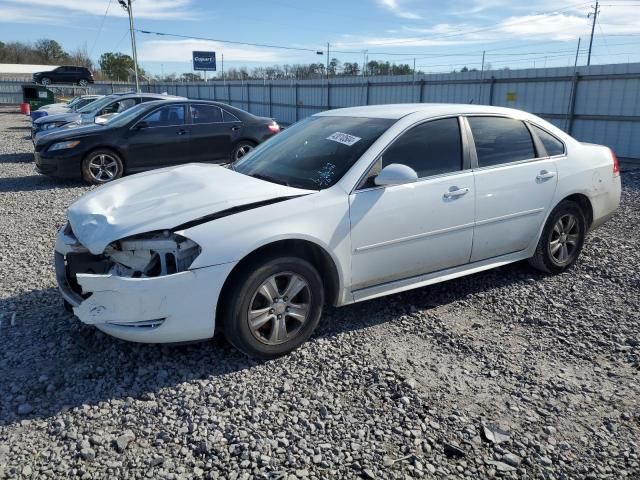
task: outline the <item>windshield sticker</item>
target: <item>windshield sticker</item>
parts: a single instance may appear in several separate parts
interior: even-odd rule
[[[358,142],[362,138],[340,132],[335,132],[325,139],[330,140],[349,146],[351,146]]]

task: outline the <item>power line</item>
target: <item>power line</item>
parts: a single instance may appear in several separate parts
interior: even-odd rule
[[[112,0],[109,0],[107,7],[101,21],[100,26],[89,54],[90,58],[92,54],[102,30],[104,24],[109,11]]]
[[[287,50],[310,52],[318,54],[325,54],[322,51],[314,49],[293,47],[278,45],[247,42],[232,40],[217,39],[205,37],[201,37],[177,34],[145,30],[135,29],[135,31],[145,34],[190,39],[196,40],[211,41],[221,43],[242,45]]]

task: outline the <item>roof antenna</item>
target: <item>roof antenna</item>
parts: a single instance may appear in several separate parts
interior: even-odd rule
[[[473,104],[474,103],[474,99],[471,99],[469,103],[469,104]]]

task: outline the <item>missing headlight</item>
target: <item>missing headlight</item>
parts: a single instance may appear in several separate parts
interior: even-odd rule
[[[200,246],[191,240],[168,231],[162,231],[131,237],[113,243],[105,249],[104,255],[115,263],[111,272],[119,276],[139,278],[144,277],[155,277],[173,274],[187,270],[202,250]]]

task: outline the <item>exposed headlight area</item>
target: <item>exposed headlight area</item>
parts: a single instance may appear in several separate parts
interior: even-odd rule
[[[200,246],[191,240],[168,231],[140,235],[114,242],[105,249],[104,256],[113,262],[113,266],[109,273],[123,277],[139,278],[164,276],[182,272],[188,269],[201,251]]]
[[[59,234],[56,246],[56,271],[60,287],[67,300],[76,306],[91,294],[83,294],[82,289],[77,281],[77,274],[110,275],[123,278],[149,278],[167,276],[188,270],[191,265],[201,252],[201,247],[191,240],[168,231],[153,232],[130,237],[116,241],[109,245],[102,254],[93,255],[78,241],[68,223]]]
[[[76,146],[80,144],[80,140],[71,140],[73,141],[68,141],[58,142],[51,145],[48,149],[49,152],[75,148]]]

